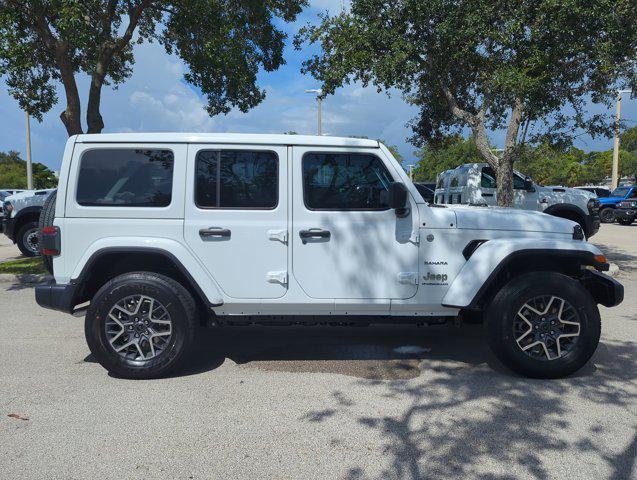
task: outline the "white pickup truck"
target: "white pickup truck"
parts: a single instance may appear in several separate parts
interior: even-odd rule
[[[41,306],[78,314],[86,308],[85,335],[94,357],[110,372],[135,379],[160,376],[180,365],[190,352],[198,327],[241,324],[404,323],[428,324],[481,316],[486,324],[486,340],[502,361],[522,374],[537,377],[559,377],[574,372],[589,360],[599,341],[601,322],[597,305],[614,306],[623,300],[623,286],[602,272],[609,266],[602,252],[586,241],[578,223],[540,213],[520,210],[431,205],[426,202],[387,148],[375,140],[331,137],[274,135],[140,133],[71,136],[64,152],[57,195],[50,196],[42,214],[42,252],[55,277],[55,283],[35,287],[36,300]]]
[[[600,218],[599,213],[600,203],[595,194],[584,190],[559,186],[545,187],[533,182],[530,178],[514,170],[514,208],[537,211],[577,222],[581,227],[586,237],[590,237],[598,231],[600,226]],[[497,192],[495,175],[492,168],[487,163],[475,163],[460,166],[454,169],[443,172],[438,176],[434,199],[436,204],[456,204],[493,206],[497,205]]]

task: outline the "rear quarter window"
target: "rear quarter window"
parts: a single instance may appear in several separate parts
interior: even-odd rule
[[[171,204],[174,161],[174,155],[171,150],[157,149],[114,149],[95,149],[86,151],[81,157],[76,196],[77,203],[82,206],[137,207],[166,207]]]

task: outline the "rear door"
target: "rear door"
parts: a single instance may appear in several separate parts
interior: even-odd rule
[[[188,153],[188,167],[184,234],[186,242],[225,293],[232,298],[278,298],[286,293],[288,284],[287,261],[288,199],[287,192],[287,146],[247,145],[197,145],[191,144]]]
[[[497,205],[497,190],[496,177],[494,172],[491,167],[486,166],[482,167],[480,177],[480,189],[482,200],[488,205],[493,206]]]

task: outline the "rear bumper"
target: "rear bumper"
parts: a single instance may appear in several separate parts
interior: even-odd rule
[[[47,285],[37,285],[35,288],[35,294],[36,302],[42,307],[67,313],[73,313],[75,296],[78,285],[74,284],[58,284],[55,283]]]

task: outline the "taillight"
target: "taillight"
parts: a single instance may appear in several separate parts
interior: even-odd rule
[[[41,241],[40,245],[42,255],[56,256],[60,254],[61,248],[60,230],[59,227],[53,226],[43,227],[41,234]]]

